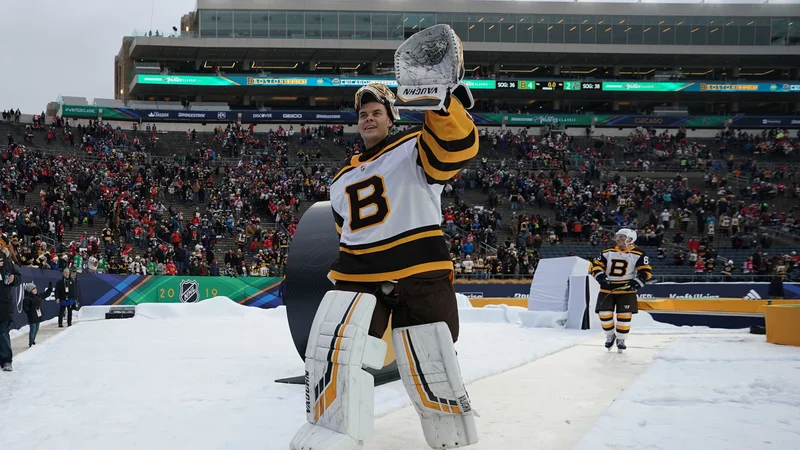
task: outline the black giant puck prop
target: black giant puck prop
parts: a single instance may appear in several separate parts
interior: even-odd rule
[[[314,203],[303,215],[296,229],[290,246],[283,291],[283,299],[292,338],[298,353],[303,360],[315,314],[326,292],[335,287],[327,277],[331,266],[338,256],[339,248],[339,239],[336,231],[330,201]],[[382,370],[365,369],[374,377],[376,386],[400,379],[397,368],[391,340],[391,327],[388,327],[383,339],[387,344],[387,355]],[[275,381],[282,383],[304,384],[304,375]]]

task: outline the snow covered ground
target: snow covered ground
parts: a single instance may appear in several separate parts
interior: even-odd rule
[[[791,450],[800,448],[800,348],[766,344],[763,336],[730,336],[726,337],[687,337],[679,340],[661,353],[650,367],[630,388],[623,392],[587,432],[576,446],[575,450],[624,449],[769,449]]]
[[[15,372],[0,375],[0,443],[7,449],[159,449],[166,448],[217,449],[286,449],[294,433],[305,422],[303,386],[279,384],[273,380],[303,374],[303,365],[291,340],[284,309],[266,310],[244,307],[224,299],[189,305],[139,305],[135,319],[79,322],[42,345],[36,346],[15,358]],[[586,332],[575,331],[553,334],[552,330],[532,330],[509,324],[464,323],[457,346],[465,379],[470,381],[501,372],[573,345],[587,336]],[[376,413],[383,415],[410,403],[400,383],[393,383],[376,389]]]
[[[135,319],[83,321],[15,358],[15,372],[0,375],[0,449],[120,449],[287,449],[291,437],[304,421],[304,387],[274,383],[275,379],[303,374],[303,366],[291,340],[284,309],[266,310],[244,307],[221,298],[196,304],[164,305],[139,305]],[[649,359],[635,370],[645,374],[620,396],[592,426],[595,416],[581,417],[586,426],[572,428],[573,440],[589,429],[577,448],[679,448],[697,448],[698,443],[708,444],[705,448],[784,448],[798,426],[800,350],[765,345],[763,337],[739,336],[726,331],[710,338],[693,336],[661,353],[648,371],[647,364],[659,352],[642,339],[642,353],[650,352]],[[601,333],[520,327],[517,309],[490,312],[465,314],[457,347],[465,381],[480,395],[489,396],[494,378],[506,387],[519,383],[508,400],[549,409],[560,402],[545,403],[529,397],[547,395],[549,386],[560,386],[561,408],[578,408],[569,399],[594,394],[581,383],[570,384],[584,371],[579,360],[587,356],[586,371],[626,369],[636,356],[608,354],[601,347]],[[405,412],[410,401],[398,382],[376,388],[376,415],[384,417]],[[681,336],[714,330],[681,329],[651,322],[646,314],[639,314],[633,327],[664,343]],[[528,429],[523,419],[520,433],[531,432],[531,440],[504,448],[530,449],[532,441],[544,443],[535,448],[567,448],[553,440],[537,440],[533,434],[544,432],[533,424]],[[492,429],[492,409],[476,404],[484,431]],[[612,391],[607,401],[593,401],[599,415],[619,391]],[[427,448],[417,438],[404,449]],[[538,388],[526,393],[525,382],[538,383]],[[706,415],[706,422],[685,416],[696,413]],[[408,421],[416,436],[421,433],[413,419]],[[751,445],[769,440],[775,442],[768,447]],[[636,351],[635,335],[631,335],[631,353]],[[725,436],[750,435],[750,440]],[[630,383],[619,384],[620,391]]]

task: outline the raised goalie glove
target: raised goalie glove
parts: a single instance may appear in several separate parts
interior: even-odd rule
[[[466,109],[473,108],[474,102],[470,89],[461,81],[464,75],[463,49],[461,41],[449,25],[439,24],[418,32],[401,44],[395,54],[395,73],[398,85],[396,98],[394,105],[397,109],[416,110],[446,110],[449,105],[449,95],[455,96]]]

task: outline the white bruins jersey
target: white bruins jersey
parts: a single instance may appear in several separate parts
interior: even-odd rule
[[[641,250],[637,247],[627,250],[622,250],[616,247],[603,250],[599,256],[593,260],[590,268],[590,272],[594,278],[603,271],[607,276],[612,285],[622,285],[626,284],[635,278],[645,281],[649,280],[652,276],[651,267],[649,263],[649,257]],[[630,293],[630,291],[622,290],[613,292],[621,294]],[[611,291],[602,289],[601,292],[607,293]]]
[[[346,166],[335,176],[330,188],[331,203],[340,239],[340,253],[329,274],[332,279],[357,282],[379,282],[404,278],[415,274],[439,270],[454,270],[441,229],[441,195],[444,183],[455,176],[478,152],[477,130],[470,116],[457,100],[452,100],[447,114],[426,111],[424,126],[388,137],[375,148],[351,158]]]

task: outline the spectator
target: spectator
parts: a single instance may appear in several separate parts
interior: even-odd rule
[[[42,307],[42,301],[47,299],[53,290],[52,282],[50,282],[44,294],[40,295],[36,285],[32,283],[25,284],[24,288],[25,292],[23,302],[23,310],[26,314],[29,325],[29,347],[36,345],[36,338],[39,330],[40,324],[43,320]]]
[[[19,270],[14,265],[9,256],[10,252],[7,247],[3,247],[0,253],[0,369],[9,372],[13,370],[12,366],[13,354],[11,346],[10,333],[11,326],[13,322],[14,306],[15,304],[13,287],[18,286],[21,282]]]
[[[71,273],[70,269],[63,269],[63,278],[58,281],[55,286],[55,295],[60,307],[59,309],[58,324],[59,328],[63,328],[63,321],[65,314],[67,319],[67,327],[71,326],[73,309],[76,304],[77,292],[77,284],[74,277],[71,277]]]

